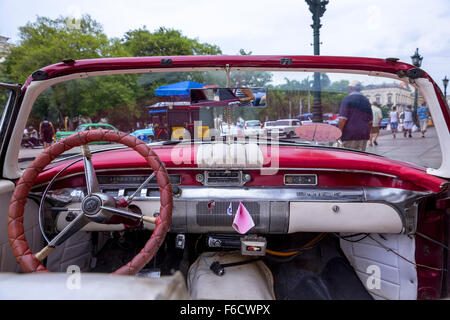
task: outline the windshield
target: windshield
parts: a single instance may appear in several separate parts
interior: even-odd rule
[[[247,121],[246,124],[248,127],[256,127],[261,125],[262,124],[258,121]]]
[[[276,122],[272,122],[271,121],[270,126],[287,126],[289,125],[289,121],[274,121]]]
[[[75,131],[80,132],[85,130],[89,127],[83,126],[78,126]]]
[[[162,144],[170,140],[208,141],[231,137],[269,137],[271,142],[275,141],[274,134],[279,134],[276,139],[288,139],[292,145],[317,147],[337,147],[368,152],[429,167],[438,168],[441,162],[440,148],[426,102],[420,93],[416,94],[414,87],[406,82],[375,76],[359,75],[347,73],[319,73],[320,82],[314,81],[316,74],[297,71],[258,71],[232,70],[228,78],[225,69],[216,71],[158,72],[94,76],[57,83],[45,90],[35,102],[26,126],[38,129],[39,137],[24,134],[24,139],[32,144],[32,148],[22,146],[20,154],[22,168],[29,164],[30,155],[41,151],[46,138],[50,144],[76,131],[102,129],[117,130],[132,134],[147,143]],[[341,129],[342,135],[333,141],[319,141],[313,136],[308,135],[307,125],[313,125],[319,123]],[[223,89],[204,91],[210,104],[194,104],[191,98],[191,90],[203,88],[230,88],[226,99],[233,102],[226,106],[218,104]],[[112,144],[96,143],[91,146],[94,151],[121,146]],[[265,129],[272,126],[291,127],[271,131]],[[46,117],[53,128],[43,130]],[[78,153],[78,148],[67,152],[63,156]],[[426,139],[422,138],[421,129],[426,127]],[[245,102],[238,105],[233,101],[244,101],[242,95],[246,98]],[[413,144],[416,148],[402,149]],[[420,157],[425,152],[432,156]],[[146,128],[153,129],[142,132]]]

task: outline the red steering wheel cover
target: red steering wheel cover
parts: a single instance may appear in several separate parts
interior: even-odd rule
[[[160,213],[157,219],[154,231],[142,250],[128,263],[114,272],[116,274],[133,275],[140,271],[152,258],[161,245],[170,226],[173,206],[172,189],[167,171],[157,155],[146,144],[132,136],[124,133],[111,130],[88,130],[70,136],[54,144],[42,152],[28,167],[18,182],[11,199],[8,215],[8,232],[9,242],[15,257],[24,272],[50,272],[35,257],[31,251],[24,234],[23,216],[26,200],[36,178],[51,161],[64,152],[75,147],[97,141],[106,141],[123,144],[133,149],[145,158],[147,162],[155,172],[160,191]]]

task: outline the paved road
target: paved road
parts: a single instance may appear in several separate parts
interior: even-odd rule
[[[422,138],[419,132],[413,133],[413,138],[405,138],[401,132],[394,140],[389,130],[381,130],[378,140],[378,146],[367,147],[367,152],[375,153],[390,158],[410,162],[426,167],[439,168],[441,161],[441,152],[435,128],[431,126],[426,133],[426,138]],[[28,161],[20,163],[22,168],[26,167],[43,149],[28,149],[22,148],[20,152],[20,158],[27,158]],[[96,150],[100,149],[118,147],[123,146],[120,144],[110,144],[106,145],[90,145],[91,150]],[[80,148],[75,148],[67,152],[74,154],[80,153]]]
[[[441,157],[441,151],[435,128],[433,127],[427,129],[426,138],[422,138],[420,132],[413,133],[413,138],[404,137],[402,133],[397,133],[395,140],[390,131],[382,130],[378,139],[378,146],[367,147],[367,151],[381,155],[390,158],[403,161],[411,162],[426,167],[439,168],[442,160]]]

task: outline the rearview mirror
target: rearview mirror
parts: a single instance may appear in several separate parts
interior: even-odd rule
[[[259,107],[266,107],[267,88],[250,88],[246,87],[224,88],[210,87],[212,88],[190,89],[190,101],[192,106],[208,107],[225,106]]]

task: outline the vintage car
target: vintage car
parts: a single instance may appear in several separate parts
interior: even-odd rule
[[[301,125],[300,121],[296,119],[282,119],[274,121],[269,121],[264,123],[264,128],[263,128],[268,135],[270,135],[273,131],[277,131],[278,136],[283,136],[288,138],[289,139],[293,138],[295,135],[295,131],[297,127]]]
[[[438,86],[425,71],[394,59],[311,56],[225,56],[135,57],[64,61],[35,71],[23,85],[1,84],[1,90],[9,93],[0,128],[0,200],[3,207],[0,218],[0,298],[21,299],[251,299],[439,299],[448,297],[449,239],[450,120],[449,109]],[[111,76],[115,81],[135,79],[136,85],[145,84],[144,94],[150,94],[148,88],[188,80],[194,78],[206,85],[232,87],[256,86],[276,88],[276,79],[311,79],[314,72],[327,72],[332,79],[359,80],[365,85],[383,82],[406,82],[419,90],[429,106],[442,155],[440,164],[430,169],[419,165],[410,157],[407,162],[366,152],[317,144],[314,131],[311,141],[288,141],[271,137],[222,136],[217,127],[210,127],[208,137],[187,137],[147,144],[126,133],[112,130],[86,130],[72,134],[38,153],[32,162],[19,162],[23,154],[19,144],[35,102],[52,94],[51,86],[78,88],[73,82],[107,81]],[[307,99],[309,92],[268,90],[266,106],[262,108],[231,106],[200,108],[201,123],[204,111],[213,116],[213,123],[236,123],[239,117],[245,120],[264,119],[268,114],[288,117],[290,103],[297,106],[300,98]],[[121,144],[91,148],[87,145],[95,140]],[[266,83],[257,82],[260,72],[267,72]],[[73,91],[73,100],[82,102],[83,97]],[[64,156],[72,148],[80,155]],[[414,143],[426,143],[427,139],[416,139]],[[152,97],[138,96],[144,102]],[[322,99],[332,96],[328,90]],[[245,86],[239,80],[246,78]]]
[[[152,142],[155,138],[154,130],[153,127],[148,127],[148,128],[136,130],[129,134],[132,136],[134,136],[140,140],[148,143]]]
[[[56,134],[56,140],[58,141],[73,134],[77,132],[81,132],[87,130],[95,130],[99,129],[108,130],[113,130],[117,131],[117,128],[109,124],[105,123],[84,123],[86,124],[81,124],[77,127],[75,131],[57,131]]]
[[[245,136],[255,136],[259,135],[263,133],[262,126],[261,122],[258,120],[248,120],[244,122],[243,132]]]

